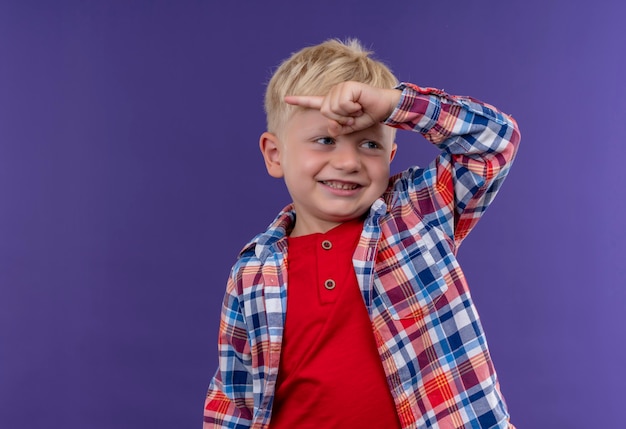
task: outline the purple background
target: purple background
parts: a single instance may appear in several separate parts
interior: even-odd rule
[[[216,341],[220,303],[229,269],[242,245],[269,223],[288,198],[282,184],[266,175],[256,141],[264,128],[261,94],[274,66],[291,52],[330,37],[357,36],[391,66],[400,79],[482,99],[514,115],[522,127],[522,147],[511,174],[491,209],[461,248],[460,257],[473,291],[514,421],[521,428],[588,428],[622,427],[626,353],[626,253],[624,219],[626,107],[626,38],[622,1],[424,1],[132,1],[0,1],[0,427],[5,428],[200,428],[204,393],[217,364]],[[401,134],[394,170],[428,162],[435,152],[418,138]]]

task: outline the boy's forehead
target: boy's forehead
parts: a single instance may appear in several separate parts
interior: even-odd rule
[[[299,107],[297,107],[293,113],[287,119],[285,123],[285,129],[300,134],[310,134],[314,135],[321,134],[326,134],[328,130],[329,119],[324,116],[319,110]],[[359,136],[379,139],[383,140],[388,138],[392,142],[396,134],[394,129],[381,123],[376,123],[370,127],[346,135],[355,136]]]

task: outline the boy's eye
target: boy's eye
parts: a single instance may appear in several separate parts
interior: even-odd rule
[[[362,143],[362,147],[364,147],[370,149],[376,149],[381,148],[381,145],[378,143],[374,141],[366,141]]]
[[[315,140],[316,143],[319,143],[323,145],[329,145],[334,144],[334,139],[330,137],[320,137]]]

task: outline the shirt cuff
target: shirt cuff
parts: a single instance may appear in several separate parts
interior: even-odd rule
[[[403,82],[398,85],[395,89],[401,90],[402,94],[398,103],[388,118],[383,121],[383,124],[395,127],[405,128],[404,124],[411,123],[411,128],[420,123],[420,132],[425,132],[436,123],[439,113],[439,108],[433,108],[433,106],[440,106],[440,99],[449,96],[444,91],[436,88],[426,87],[421,87],[417,85]]]

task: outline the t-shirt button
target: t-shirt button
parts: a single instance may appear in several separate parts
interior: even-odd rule
[[[331,290],[335,288],[336,286],[336,284],[334,280],[332,279],[327,279],[324,284],[324,286],[327,290]]]
[[[332,244],[329,240],[326,240],[322,241],[321,245],[324,250],[330,250],[332,248]]]

